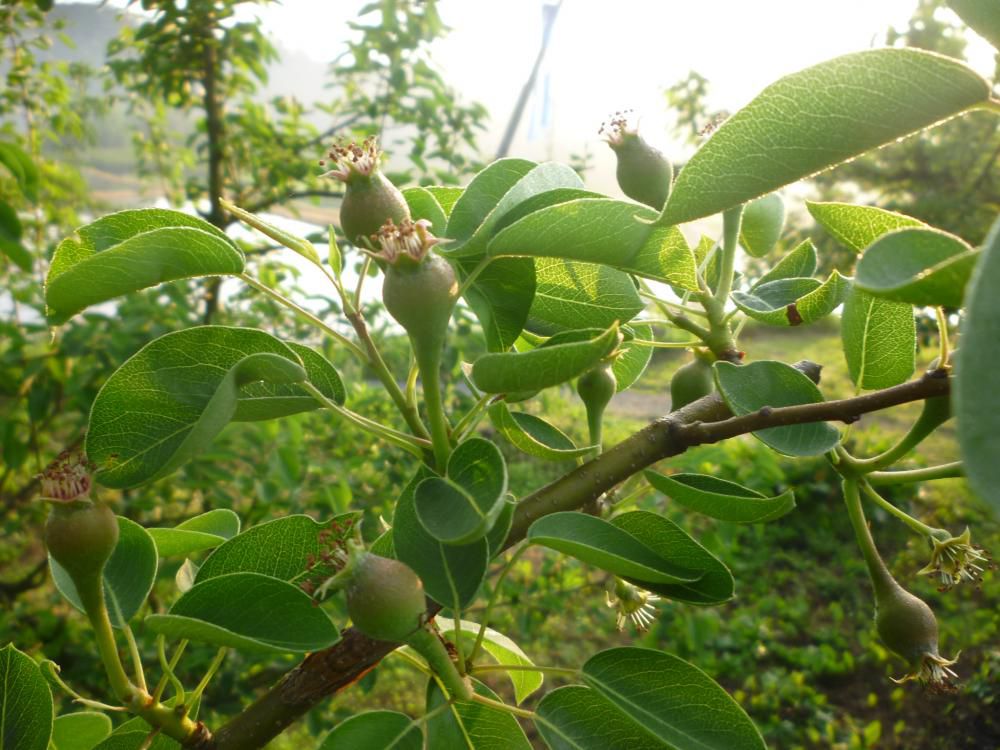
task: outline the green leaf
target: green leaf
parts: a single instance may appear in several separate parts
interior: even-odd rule
[[[579,188],[557,188],[536,194],[520,202],[513,208],[505,213],[496,224],[495,231],[497,232],[529,214],[546,207],[582,198],[605,198],[604,194]]]
[[[1000,510],[1000,375],[1000,272],[1000,219],[993,226],[983,246],[982,256],[970,282],[967,297],[966,316],[963,322],[961,345],[956,353],[954,409],[957,418],[958,438],[964,464],[973,488],[996,509]]]
[[[472,379],[477,388],[486,393],[503,393],[538,390],[565,382],[583,373],[601,361],[618,345],[620,336],[617,325],[612,326],[592,339],[541,347],[525,352],[497,353],[483,355],[477,359],[472,368]]]
[[[653,487],[684,507],[724,521],[739,523],[760,523],[772,521],[785,515],[795,508],[794,492],[789,490],[777,496],[771,497],[729,481],[709,475],[685,474],[664,475],[651,471],[643,473]]]
[[[695,581],[702,577],[702,572],[691,569],[664,558],[649,548],[628,532],[600,518],[577,512],[558,512],[540,518],[530,525],[526,537],[529,543],[541,545],[569,555],[613,574],[648,583],[674,584]]]
[[[644,206],[605,198],[584,198],[553,205],[533,212],[498,232],[489,244],[488,253],[494,256],[522,256],[558,258],[607,265],[629,273],[671,284],[685,290],[698,291],[694,255],[677,227],[654,227],[650,225],[657,213]]]
[[[153,528],[148,530],[154,541],[160,557],[186,556],[196,552],[216,547],[238,534],[240,529],[240,518],[230,509],[215,509],[187,520],[173,528]]]
[[[142,607],[151,590],[156,577],[158,562],[157,550],[152,537],[146,530],[131,520],[118,516],[117,520],[119,528],[119,540],[103,572],[104,595],[112,626],[123,629]],[[58,562],[50,557],[49,561],[57,589],[78,611],[84,611],[77,589],[69,575]]]
[[[411,567],[421,579],[428,595],[443,606],[461,608],[473,600],[486,574],[489,558],[489,546],[485,538],[471,544],[459,546],[442,544],[433,538],[424,528],[417,517],[414,505],[415,490],[420,481],[431,475],[429,471],[421,469],[404,489],[396,504],[393,519],[392,540],[396,557]]]
[[[386,710],[375,710],[356,714],[341,722],[329,733],[318,747],[318,750],[343,750],[347,748],[354,750],[423,750],[423,737],[420,727],[404,714]]]
[[[228,540],[209,555],[198,570],[196,582],[200,583],[215,577],[238,572],[252,572],[294,583],[310,573],[310,562],[318,563],[323,555],[342,545],[353,533],[354,527],[361,515],[357,511],[339,515],[322,524],[305,515],[291,515],[254,526]]]
[[[815,247],[811,241],[807,239],[786,255],[754,284],[753,289],[773,281],[790,278],[799,278],[810,277],[815,273],[817,265],[817,257]]]
[[[778,193],[771,193],[746,204],[742,216],[739,239],[740,244],[748,254],[756,258],[760,258],[766,255],[772,250],[779,240],[785,224],[785,211],[784,202]]]
[[[58,716],[53,723],[52,742],[55,750],[91,750],[112,733],[112,721],[104,714],[92,711],[83,711]]]
[[[414,507],[418,519],[428,533],[438,541],[452,545],[469,544],[486,536],[503,510],[504,496],[507,490],[507,471],[503,457],[498,448],[488,440],[474,436],[457,446],[448,458],[446,478],[428,477],[417,486],[414,499]]]
[[[531,750],[531,746],[516,718],[508,712],[470,701],[458,701],[451,704],[448,709],[436,714],[427,721],[428,748],[456,750]],[[428,682],[426,709],[428,714],[438,708],[448,704],[448,699],[433,679]],[[480,682],[472,680],[475,693],[496,701],[501,698]]]
[[[514,513],[517,504],[512,500],[506,498],[502,505],[501,511],[496,522],[490,530],[486,537],[489,553],[489,558],[492,559],[502,551],[512,526]]]
[[[108,487],[129,488],[168,475],[189,459],[202,452],[235,415],[243,388],[260,380],[283,385],[305,380],[307,374],[294,350],[264,331],[216,326],[204,326],[166,334],[143,347],[112,374],[98,394],[92,407],[85,451],[98,467],[97,480]]]
[[[546,694],[537,707],[534,721],[539,733],[551,750],[662,750],[668,747],[597,692],[581,685],[572,685],[559,688]]]
[[[915,370],[916,326],[912,308],[909,304],[880,299],[854,287],[847,296],[841,318],[841,332],[843,349],[852,381],[862,389],[880,389],[897,385],[909,379]]]
[[[233,421],[258,421],[281,418],[321,407],[316,399],[297,385],[257,381],[244,385],[240,389]],[[305,368],[307,380],[329,399],[341,405],[346,401],[346,389],[338,372],[326,358],[311,348],[291,341],[282,342],[297,355]]]
[[[676,524],[668,519],[647,511],[634,511],[615,517],[611,522],[614,526],[628,533],[666,561],[700,573],[700,577],[696,581],[673,584],[656,584],[632,578],[627,579],[636,585],[673,600],[702,605],[717,604],[732,599],[735,585],[732,574],[723,563]]]
[[[0,201],[0,251],[25,272],[30,272],[32,268],[32,256],[20,243],[22,229],[20,221],[15,210],[7,203]]]
[[[859,253],[881,236],[896,229],[911,227],[921,227],[925,225],[917,219],[879,208],[834,202],[807,202],[806,206],[814,219],[845,247]]]
[[[541,418],[527,413],[511,411],[504,401],[498,401],[490,406],[488,410],[489,417],[495,429],[517,448],[526,454],[551,461],[562,461],[588,455],[594,451],[593,445],[577,448],[569,437],[561,431]]]
[[[606,328],[616,321],[625,323],[644,310],[644,305],[632,280],[626,273],[606,266],[560,259],[538,258],[534,260],[536,287],[529,315],[529,328],[543,335],[550,335],[559,331],[586,328]]]
[[[536,167],[536,163],[528,160],[513,158],[505,158],[493,162],[475,176],[455,203],[449,214],[449,218],[446,237],[456,241],[456,245],[469,239],[508,191],[523,177]]]
[[[0,163],[8,169],[14,177],[21,191],[30,201],[34,202],[38,201],[38,191],[40,183],[40,177],[37,167],[29,155],[19,147],[9,142],[0,142]]]
[[[662,223],[678,224],[720,212],[943,121],[989,99],[991,87],[982,77],[956,60],[910,47],[869,50],[838,57],[784,77],[763,90],[754,100],[722,124],[679,173],[662,215]]]
[[[431,233],[438,237],[443,237],[446,231],[448,219],[441,205],[430,191],[422,187],[414,187],[401,191],[408,205],[412,219],[416,221],[424,219],[431,223]]]
[[[167,281],[209,275],[239,274],[244,270],[245,256],[223,232],[202,219],[179,212],[165,209],[134,209],[111,214],[78,229],[74,235],[63,240],[56,249],[47,277],[45,290],[48,316],[53,324],[59,324],[91,305]]]
[[[297,586],[282,580],[257,573],[233,573],[199,581],[176,601],[167,614],[147,616],[145,623],[150,630],[176,640],[182,639],[243,650],[279,653],[317,651],[328,647],[339,640],[339,630],[323,609],[316,606],[314,600]]]
[[[445,246],[445,254],[454,258],[481,258],[486,255],[487,244],[493,236],[500,221],[520,204],[533,197],[560,188],[583,189],[582,179],[569,167],[552,161],[535,166],[508,189],[490,210],[470,237]],[[471,194],[475,180],[467,189],[464,198]]]
[[[144,744],[149,736],[149,730],[135,730],[122,732],[117,731],[99,743],[93,750],[144,750]],[[178,743],[160,734],[148,750],[173,750],[180,747]]]
[[[622,328],[626,339],[620,348],[621,352],[611,366],[616,379],[616,392],[621,392],[632,386],[642,375],[651,360],[653,352],[653,347],[637,343],[634,339],[649,341],[655,340],[652,326],[647,324],[634,323]]]
[[[536,273],[532,260],[528,258],[502,258],[491,261],[467,288],[463,295],[479,320],[489,351],[499,352],[506,351],[518,337],[526,324],[535,295],[536,285]],[[460,261],[458,266],[463,282],[476,266],[475,261]]]
[[[454,206],[464,192],[463,188],[451,186],[427,186],[423,188],[428,191],[438,202],[447,217],[450,217]]]
[[[734,415],[740,416],[768,407],[774,408],[820,402],[824,400],[816,384],[800,371],[789,365],[775,361],[760,361],[741,366],[726,362],[718,362],[714,364],[717,387]],[[839,431],[826,421],[769,428],[752,433],[760,440],[778,452],[790,456],[802,456],[819,455],[835,447],[839,441]]]
[[[877,297],[915,305],[961,307],[964,289],[975,265],[979,253],[961,239],[944,231],[931,228],[903,228],[883,235],[868,247],[857,264],[855,284],[860,289]]]
[[[535,665],[512,639],[487,626],[481,646],[498,664],[530,667]],[[516,703],[520,704],[543,685],[544,677],[541,671],[519,670],[511,670],[506,673],[510,679],[514,690]],[[463,637],[463,646],[471,648],[479,632],[481,625],[462,619],[460,626]],[[440,622],[443,637],[453,640],[456,631],[452,620]]]
[[[0,747],[4,750],[46,750],[49,744],[53,725],[53,704],[50,689],[37,664],[29,657],[15,648],[11,643],[0,650]]]
[[[583,666],[584,681],[592,688],[656,736],[677,750],[765,750],[765,744],[759,732],[742,708],[715,682],[698,668],[675,656],[651,649],[624,647],[606,650],[590,658]]]
[[[763,323],[778,326],[794,326],[810,324],[826,317],[843,302],[851,287],[850,282],[835,270],[825,282],[809,278],[790,278],[778,279],[754,286],[751,292],[734,291],[731,296],[737,307],[749,316]]]
[[[957,13],[968,26],[985,39],[996,49],[1000,49],[1000,7],[995,0],[948,0],[947,4]]]

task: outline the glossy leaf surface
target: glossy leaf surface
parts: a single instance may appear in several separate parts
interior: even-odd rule
[[[29,657],[9,644],[0,650],[0,746],[5,750],[46,750],[49,744],[53,725],[53,703],[50,689],[38,665]]]
[[[673,584],[696,581],[704,574],[700,571],[683,566],[656,553],[627,531],[600,518],[577,512],[559,512],[540,518],[530,526],[526,537],[529,542],[553,549],[614,574],[653,584]]]
[[[596,691],[581,685],[571,685],[559,688],[546,694],[536,709],[535,724],[550,750],[662,750],[669,747],[620,710]]]
[[[958,237],[933,228],[903,228],[883,235],[868,247],[857,264],[855,284],[860,289],[877,297],[915,305],[961,307],[964,289],[978,257],[979,253]]]
[[[664,224],[676,224],[715,214],[765,194],[956,115],[990,98],[990,85],[975,72],[954,59],[912,48],[873,49],[842,56],[791,74],[770,85],[742,109],[724,122],[679,173],[661,219]]]
[[[686,290],[697,290],[694,257],[683,236],[676,227],[654,227],[650,224],[656,217],[656,213],[647,207],[627,202],[601,198],[584,198],[570,201],[535,211],[500,231],[489,244],[488,253],[497,256],[507,255],[558,258],[606,265],[641,276],[665,282]]]
[[[961,345],[958,350],[955,374],[954,410],[957,418],[959,444],[970,482],[977,492],[996,509],[1000,510],[1000,393],[1000,220],[994,224],[985,242],[982,256],[969,285],[965,319],[963,323]]]
[[[238,534],[240,529],[240,519],[232,510],[219,508],[187,520],[173,528],[152,528],[147,530],[154,540],[159,557],[186,556],[199,551],[216,547]]]
[[[58,325],[91,305],[167,281],[209,275],[240,274],[246,262],[243,253],[223,232],[200,218],[176,211],[163,209],[131,209],[105,216],[79,229],[56,248],[46,280],[45,295],[50,321]]]
[[[531,750],[531,746],[517,720],[512,714],[479,703],[468,701],[458,701],[453,703],[443,712],[435,714],[427,723],[428,747],[456,750]],[[428,684],[426,706],[428,713],[447,704],[448,700],[435,681],[431,680]],[[473,680],[473,687],[476,693],[492,700],[499,701],[500,697],[479,681]]]
[[[739,705],[716,683],[698,668],[675,656],[651,649],[626,647],[606,650],[590,658],[582,667],[585,683],[671,747],[680,750],[765,750],[765,744],[754,724]]]
[[[594,451],[594,446],[576,447],[572,440],[560,430],[539,417],[526,413],[513,411],[501,400],[489,407],[488,412],[491,423],[509,442],[523,452],[550,461],[562,461],[586,455]]]
[[[420,728],[407,715],[393,711],[375,710],[356,714],[338,724],[321,742],[316,750],[342,750],[347,747],[356,750],[423,750],[423,735]]]
[[[111,734],[112,726],[110,719],[104,714],[93,711],[83,711],[60,715],[56,718],[53,725],[52,744],[55,750],[91,750],[103,740]]]
[[[844,300],[850,289],[850,283],[835,270],[825,282],[810,278],[783,278],[756,285],[751,292],[735,291],[731,296],[738,308],[752,318],[769,325],[782,326],[808,325],[824,318],[834,311]]]
[[[757,411],[764,407],[781,407],[820,402],[825,400],[814,382],[797,369],[778,361],[762,361],[740,366],[725,362],[715,363],[717,386],[733,413],[738,416]],[[829,423],[819,422],[768,428],[752,433],[760,440],[780,453],[792,456],[820,455],[834,447],[839,441],[839,431]]]
[[[296,586],[279,579],[255,573],[233,573],[199,581],[176,601],[167,613],[147,616],[145,623],[149,629],[173,639],[186,639],[196,642],[245,650],[280,653],[316,651],[327,647],[340,640],[339,630],[323,609],[316,606],[312,598]]]
[[[485,393],[512,393],[538,390],[565,382],[585,372],[606,357],[618,345],[619,335],[617,326],[613,326],[590,339],[539,347],[525,352],[486,354],[477,359],[472,368],[472,379],[476,386]]]
[[[767,497],[763,494],[729,481],[711,475],[685,474],[664,475],[647,470],[644,475],[653,487],[684,507],[724,521],[739,523],[760,523],[772,521],[785,515],[795,508],[794,492],[790,490],[773,497]]]
[[[898,213],[874,207],[835,202],[807,202],[806,205],[813,218],[844,246],[859,253],[881,236],[893,230],[909,227],[921,227],[925,225],[918,220]]]
[[[465,441],[455,448],[448,460],[446,477],[428,477],[417,486],[414,499],[414,508],[418,519],[428,533],[437,540],[450,545],[468,544],[484,537],[497,520],[502,509],[507,488],[507,470],[502,454],[492,442],[482,438],[475,437]]]
[[[485,538],[467,545],[446,545],[433,538],[419,521],[415,510],[414,497],[417,485],[431,474],[422,468],[404,489],[396,503],[392,526],[392,536],[393,548],[396,558],[410,566],[421,579],[428,595],[444,606],[464,607],[474,598],[486,574],[489,558],[489,545]]]
[[[632,583],[673,600],[702,605],[725,602],[732,598],[735,586],[732,574],[721,561],[671,520],[659,515],[645,511],[633,511],[616,516],[611,522],[616,527],[626,532],[667,561],[700,572],[700,577],[695,581],[670,584],[655,583],[629,578]]]
[[[286,387],[307,379],[307,370],[294,348],[260,330],[217,326],[203,326],[166,334],[143,347],[112,374],[94,400],[86,442],[86,454],[98,465],[97,480],[108,487],[127,488],[165,476],[206,448],[227,423],[239,414],[241,398],[253,403],[243,408],[254,412],[254,418],[261,418],[270,404],[277,400],[276,416],[288,414]],[[320,377],[315,387],[323,389],[330,383]],[[328,397],[339,398],[335,390]],[[319,406],[309,397],[310,405]]]
[[[252,572],[294,583],[308,574],[311,561],[323,571],[323,558],[342,546],[353,533],[354,525],[359,518],[359,512],[348,512],[320,524],[307,515],[292,515],[266,522],[250,528],[221,545],[208,556],[199,568],[196,579],[199,583],[214,577],[240,572]]]
[[[843,349],[852,381],[862,389],[881,389],[902,383],[909,379],[915,370],[916,324],[911,305],[875,297],[854,287],[847,296],[841,319],[841,334]]]

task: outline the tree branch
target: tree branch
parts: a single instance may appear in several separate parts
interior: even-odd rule
[[[522,540],[532,522],[554,512],[576,510],[642,469],[697,445],[711,443],[767,428],[832,420],[853,423],[863,414],[911,402],[950,394],[950,382],[945,371],[932,371],[917,380],[854,398],[778,408],[765,407],[750,414],[734,417],[719,394],[711,394],[655,421],[601,455],[523,499],[517,507],[505,548]],[[395,648],[395,644],[373,641],[349,627],[340,642],[325,650],[310,655],[269,690],[211,737],[189,746],[199,750],[245,750],[262,747],[319,702],[355,682]],[[818,369],[810,363],[800,363],[796,366],[818,381]],[[440,608],[432,604],[428,613],[435,614]]]

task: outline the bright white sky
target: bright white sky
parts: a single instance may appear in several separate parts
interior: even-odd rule
[[[633,108],[642,114],[641,127],[646,138],[677,158],[664,108],[663,90],[694,69],[710,80],[713,108],[735,111],[769,83],[786,74],[830,58],[881,44],[889,25],[904,26],[916,5],[916,0],[841,0],[834,4],[809,0],[612,0],[565,0],[558,15],[542,75],[547,76],[551,116],[549,129],[536,127],[541,113],[540,96],[534,96],[528,106],[511,154],[528,158],[565,160],[588,147],[594,158],[588,182],[599,189],[613,190],[613,159],[596,134],[601,123],[612,110]],[[481,141],[486,155],[492,155],[516,99],[534,61],[541,39],[543,0],[439,0],[440,14],[452,32],[435,46],[432,54],[447,78],[466,98],[483,102],[492,115],[491,130]],[[329,61],[341,51],[347,21],[353,19],[366,0],[284,0],[282,4],[254,10],[283,47],[299,50],[320,61]],[[984,42],[969,48],[979,69],[988,74],[992,69],[991,52]]]

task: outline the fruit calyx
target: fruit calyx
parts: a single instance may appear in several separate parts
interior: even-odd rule
[[[335,167],[321,175],[331,177],[345,183],[345,192],[340,208],[340,225],[347,239],[353,244],[363,243],[367,238],[376,233],[387,220],[401,222],[410,218],[409,208],[403,195],[380,170],[381,152],[374,137],[370,137],[360,145],[354,143],[333,145],[328,155],[329,161],[320,161],[323,166],[331,164]]]
[[[42,498],[52,503],[52,509],[46,522],[44,536],[47,549],[51,555],[69,574],[79,589],[100,588],[101,575],[117,544],[119,533],[117,518],[107,505],[90,499],[92,464],[82,452],[67,452],[61,454],[41,475]]]
[[[660,151],[652,146],[640,136],[636,125],[632,123],[632,110],[615,112],[602,126],[599,132],[617,156],[616,178],[620,187],[627,197],[661,211],[670,193],[673,176],[672,165]]]

